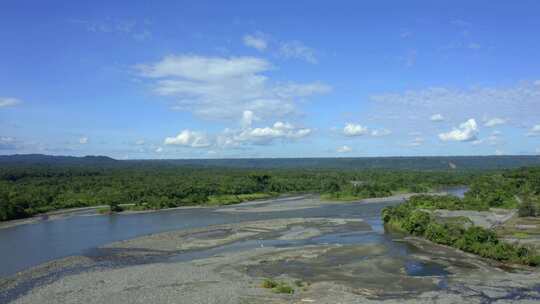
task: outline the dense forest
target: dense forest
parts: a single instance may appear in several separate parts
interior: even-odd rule
[[[241,160],[231,161],[227,167],[223,160],[173,160],[119,161],[105,157],[57,157],[38,155],[18,155],[14,156],[0,156],[0,217],[2,221],[27,217],[57,209],[105,205],[110,206],[113,211],[119,211],[127,205],[135,209],[157,209],[200,204],[228,204],[280,194],[306,192],[319,193],[330,199],[355,199],[387,196],[397,192],[424,193],[446,186],[473,185],[468,196],[477,198],[471,201],[478,210],[488,205],[514,206],[513,193],[516,184],[520,183],[522,171],[487,171],[478,168],[512,167],[523,163],[537,162],[537,157],[508,157],[414,158],[372,158],[370,163],[363,159],[319,159],[304,159],[293,168],[290,160]],[[514,181],[509,181],[507,175],[516,175]],[[432,169],[434,163],[438,164],[439,170]],[[312,162],[313,166],[308,169],[304,166]],[[339,168],[348,163],[347,169]],[[373,169],[379,167],[390,167],[386,169]],[[459,169],[464,164],[471,166]]]
[[[247,199],[279,194],[304,192],[327,193],[335,197],[342,195],[359,198],[385,196],[396,191],[414,192],[425,191],[443,186],[468,184],[475,174],[459,172],[425,172],[421,171],[353,170],[344,171],[319,169],[248,169],[181,167],[164,165],[148,164],[148,165],[117,167],[82,166],[43,166],[37,165],[4,167],[0,174],[0,220],[5,220],[22,218],[57,209],[103,205],[109,205],[117,211],[120,204],[134,204],[137,208],[156,209],[198,204],[238,202]]]

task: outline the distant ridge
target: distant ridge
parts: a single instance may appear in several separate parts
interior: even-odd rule
[[[57,166],[88,166],[114,168],[128,167],[132,168],[141,167],[195,167],[251,169],[341,169],[345,170],[366,169],[422,170],[472,170],[509,169],[530,166],[540,166],[540,155],[490,156],[429,156],[407,157],[369,157],[347,158],[272,158],[218,159],[166,159],[134,160],[118,160],[105,156],[86,156],[82,157],[66,156],[54,156],[39,154],[18,155],[0,156],[0,166],[25,166],[34,165]]]
[[[141,160],[137,162],[146,163],[166,163],[170,165],[207,167],[242,168],[258,168],[262,169],[281,168],[302,168],[307,169],[311,168],[328,169],[377,169],[432,170],[456,170],[477,169],[481,170],[490,169],[508,169],[529,166],[540,166],[540,155],[517,155],[515,156],[428,156],[406,157],[369,157],[347,158],[266,158],[244,159],[183,159],[161,160]]]
[[[40,154],[16,154],[14,155],[0,155],[0,165],[4,164],[17,165],[69,165],[73,166],[82,165],[92,165],[115,164],[118,160],[105,156],[86,156],[82,157],[68,156],[56,156]]]

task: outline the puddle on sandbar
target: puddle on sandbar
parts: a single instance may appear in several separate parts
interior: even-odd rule
[[[444,287],[445,278],[448,273],[443,266],[436,263],[419,261],[402,257],[390,256],[385,246],[380,244],[367,244],[363,245],[348,245],[340,247],[334,247],[319,253],[314,258],[305,258],[301,257],[310,250],[300,250],[295,258],[285,257],[276,260],[270,254],[267,261],[263,257],[259,264],[247,266],[244,270],[252,277],[267,277],[274,278],[283,275],[312,284],[319,282],[333,282],[350,288],[353,293],[356,289],[363,293],[367,289],[371,290],[373,295],[387,296],[416,293],[440,289]],[[320,247],[314,251],[320,251]]]

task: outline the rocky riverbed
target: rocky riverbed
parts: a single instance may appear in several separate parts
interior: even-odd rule
[[[379,302],[398,303],[537,303],[540,299],[540,273],[534,269],[504,267],[452,249],[431,244],[424,241],[385,233],[371,221],[343,218],[292,218],[256,221],[161,233],[102,246],[83,255],[50,262],[1,281],[0,302],[25,303],[371,303]],[[265,277],[289,284],[294,290],[294,294],[281,294],[261,287]]]

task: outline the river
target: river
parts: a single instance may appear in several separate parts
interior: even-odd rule
[[[72,255],[81,255],[95,248],[112,242],[129,239],[160,232],[182,229],[205,227],[211,225],[270,219],[307,217],[360,218],[370,222],[375,226],[380,226],[380,211],[386,206],[396,204],[400,201],[390,201],[382,203],[373,203],[367,204],[350,202],[344,203],[321,204],[314,207],[270,212],[225,212],[230,208],[263,208],[269,205],[276,206],[302,202],[312,196],[283,198],[253,204],[244,204],[219,208],[186,208],[143,213],[105,215],[85,214],[52,220],[42,220],[32,224],[21,225],[0,229],[0,276],[5,277],[48,261]],[[447,189],[452,194],[460,196],[465,192],[463,188]]]

